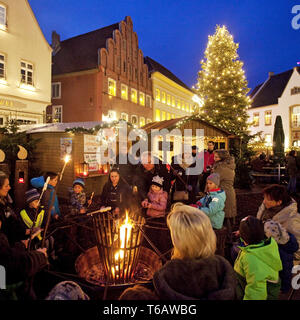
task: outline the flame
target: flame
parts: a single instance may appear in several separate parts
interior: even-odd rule
[[[69,156],[71,155],[66,155],[64,158],[65,163],[68,163],[69,162],[71,157]]]
[[[129,244],[130,234],[131,236],[131,231],[133,227],[133,223],[132,225],[130,218],[129,220],[128,212],[126,210],[126,217],[124,222],[120,227],[120,249],[115,255],[115,260],[119,260],[119,259],[123,260],[124,258],[124,250],[121,250],[125,248],[125,241],[126,229],[127,231],[127,245]]]

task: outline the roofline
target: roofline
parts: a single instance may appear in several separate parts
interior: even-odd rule
[[[36,23],[46,43],[48,48],[50,51],[51,53],[53,50],[52,48],[46,39],[44,33],[42,31],[40,26],[32,9],[28,1],[29,0],[25,0],[26,3]]]

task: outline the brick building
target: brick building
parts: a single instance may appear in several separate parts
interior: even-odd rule
[[[52,37],[53,58],[52,71],[52,106],[47,107],[47,122],[56,122],[101,121],[124,119],[131,122],[139,127],[152,121],[153,112],[152,107],[153,100],[151,79],[148,74],[148,68],[144,61],[143,52],[139,49],[137,33],[133,31],[133,24],[130,17],[126,17],[123,21],[97,30],[62,41],[57,33],[53,32]]]

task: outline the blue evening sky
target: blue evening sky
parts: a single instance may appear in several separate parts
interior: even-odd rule
[[[225,24],[234,37],[234,41],[239,43],[238,53],[244,64],[244,69],[251,88],[266,80],[269,71],[279,73],[295,67],[300,59],[300,29],[294,30],[290,21],[297,15],[292,13],[292,8],[296,5],[300,5],[300,1],[282,0],[141,0],[115,0],[111,1],[95,0],[28,0],[47,40],[51,44],[51,33],[53,29],[60,34],[62,40],[100,28],[120,21],[129,15],[133,21],[133,26],[138,35],[139,45],[145,56],[149,56],[161,63],[189,86],[195,85],[200,67],[200,61],[203,57],[209,35],[214,34],[215,26]]]

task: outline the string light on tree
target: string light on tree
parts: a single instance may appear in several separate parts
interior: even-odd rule
[[[228,131],[238,135],[244,135],[247,128],[247,108],[251,102],[247,96],[249,90],[247,86],[248,84],[244,75],[243,64],[238,58],[237,50],[239,46],[234,40],[225,26],[216,26],[215,34],[208,37],[208,44],[205,53],[205,57],[201,61],[201,69],[198,74],[198,81],[195,86],[199,96],[204,100],[203,109],[206,115],[211,119],[211,123],[219,125]]]

